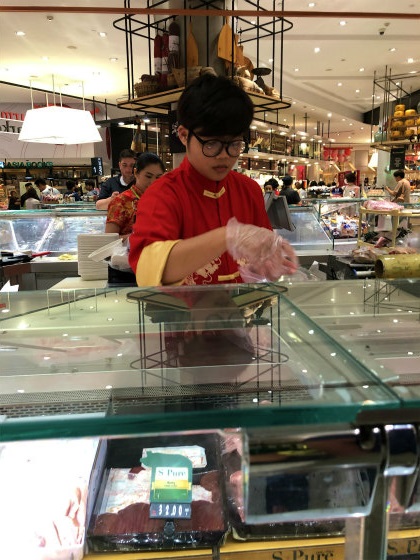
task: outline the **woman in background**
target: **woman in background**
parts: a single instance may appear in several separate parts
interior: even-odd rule
[[[147,189],[155,180],[163,175],[165,171],[164,165],[161,159],[154,153],[145,152],[138,157],[135,164],[134,169],[135,184],[125,191],[110,200],[109,204],[105,229],[105,233],[119,233],[120,236],[127,237],[131,234],[136,215],[138,201]]]
[[[8,204],[8,210],[19,210],[20,208],[20,198],[18,195],[16,190],[11,190],[10,192]]]

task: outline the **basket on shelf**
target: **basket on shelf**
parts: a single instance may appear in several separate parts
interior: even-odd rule
[[[134,88],[136,96],[137,97],[142,97],[151,94],[155,93],[158,91],[159,85],[157,82],[147,81],[149,82],[139,82],[134,84]]]
[[[178,87],[185,87],[185,68],[172,68],[172,72],[175,78]],[[200,66],[187,67],[187,85],[191,83],[195,78],[199,77],[201,68],[203,68]]]

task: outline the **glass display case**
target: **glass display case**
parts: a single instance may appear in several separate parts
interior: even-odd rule
[[[0,212],[0,251],[24,251],[41,252],[48,251],[56,253],[77,253],[77,235],[81,233],[104,233],[106,213],[94,209],[88,210],[68,209],[60,207],[52,209],[31,211],[32,210],[6,211]]]
[[[180,558],[193,554],[214,559],[236,553],[240,559],[252,559],[258,547],[281,559],[284,548],[314,555],[312,546],[324,551],[338,545],[342,559],[385,560],[388,521],[393,529],[411,528],[411,538],[419,527],[417,493],[419,400],[416,388],[418,368],[409,379],[413,390],[408,391],[403,377],[381,375],[354,349],[364,342],[345,337],[348,312],[358,334],[364,312],[371,332],[384,324],[383,314],[376,322],[378,309],[370,309],[366,284],[358,282],[318,282],[289,284],[289,291],[277,284],[184,287],[180,288],[73,290],[63,303],[57,291],[1,294],[1,322],[2,382],[0,386],[1,444],[19,441],[101,438],[91,477],[86,522],[89,551],[143,551],[138,557],[151,558],[157,550],[184,550]],[[196,498],[176,510],[167,510],[168,501],[150,502],[150,485],[139,488],[149,453],[180,455],[193,463],[191,478]],[[354,297],[344,297],[342,312],[336,303],[326,315],[326,301],[337,298],[338,283],[347,293],[357,286],[358,313],[347,307]],[[410,293],[410,313],[396,306],[392,316],[402,325],[409,316],[411,329],[418,316],[418,295]],[[313,312],[318,293],[323,312]],[[210,517],[213,521],[209,532],[204,530]],[[145,527],[136,524],[139,518],[147,520]],[[400,543],[404,536],[389,534]],[[161,515],[151,503],[162,505]],[[184,517],[188,509],[193,512],[188,521]],[[341,327],[334,332],[334,319]]]
[[[328,233],[320,220],[315,207],[311,206],[290,206],[289,209],[292,222],[295,228],[294,231],[283,229],[276,230],[280,235],[289,241],[296,251],[308,250],[325,251],[329,250],[333,248],[333,238]]]

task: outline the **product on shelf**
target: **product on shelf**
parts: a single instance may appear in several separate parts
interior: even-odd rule
[[[98,444],[97,439],[75,440],[64,440],[60,440],[10,443],[0,446],[0,482],[1,510],[0,517],[1,557],[8,560],[63,560],[68,559],[81,560],[83,556],[88,487],[90,475]]]
[[[167,549],[210,546],[218,544],[222,541],[227,530],[224,508],[224,495],[221,482],[219,439],[215,434],[207,434],[195,439],[201,439],[203,446],[199,445],[185,437],[177,437],[170,445],[171,437],[162,443],[161,438],[155,441],[140,439],[123,442],[112,442],[110,446],[107,461],[120,463],[123,455],[123,462],[134,466],[111,466],[104,470],[101,487],[96,500],[95,511],[90,523],[88,534],[89,548],[94,551],[125,551],[145,549]],[[181,515],[173,504],[169,506],[152,501],[152,492],[158,492],[152,478],[152,470],[149,466],[149,458],[166,456],[165,460],[170,464],[179,457],[184,461],[189,459],[192,470],[192,501],[183,505],[188,511],[187,516]],[[125,444],[126,448],[119,447]],[[158,443],[159,447],[152,444]]]

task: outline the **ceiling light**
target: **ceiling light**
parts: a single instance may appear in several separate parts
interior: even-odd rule
[[[271,58],[267,60],[269,61],[267,62],[271,63],[275,60],[272,58]]]
[[[360,89],[356,89],[355,91],[356,93],[360,93]]]
[[[338,87],[341,87],[342,85],[341,81],[340,83],[339,81],[337,84]]]
[[[299,72],[299,68],[294,68],[295,73],[296,72]]]
[[[107,33],[105,32],[98,32],[98,34],[101,38],[105,38],[107,35]]]
[[[119,122],[118,123],[119,126],[124,126],[125,124],[125,122],[123,121],[121,121]]]
[[[415,70],[408,72],[411,74],[415,74],[418,72]]]
[[[359,72],[364,72],[365,70],[364,66],[363,68],[362,66],[360,69],[359,67]]]
[[[42,59],[44,61],[48,61],[49,59],[49,57],[47,56],[43,56]]]
[[[118,58],[114,57],[110,57],[112,58],[109,58],[110,62],[113,62],[114,63],[118,61]]]
[[[97,142],[102,140],[90,112],[89,111],[81,110],[58,106],[49,106],[40,108],[27,110],[19,137],[19,141],[52,144],[61,144],[66,145],[90,143]]]
[[[16,31],[16,36],[24,36],[27,34],[23,31]]]
[[[328,117],[332,117],[332,113],[328,113],[327,115]]]
[[[339,23],[340,26],[344,26],[348,23],[344,20],[341,20]]]
[[[389,52],[394,52],[397,50],[395,49],[397,48],[393,47],[389,49]]]
[[[319,47],[315,47],[314,49],[314,53],[319,53],[321,49]]]
[[[308,2],[308,7],[311,8],[315,7],[316,3],[314,2],[310,2],[309,4]]]
[[[412,58],[408,58],[407,61],[407,63],[412,64],[410,63],[414,63],[414,59]]]

